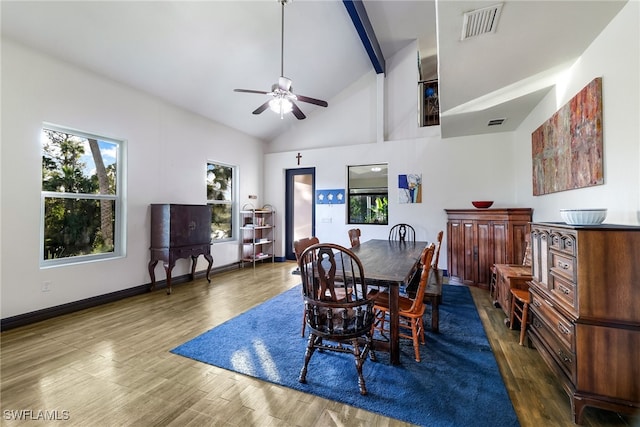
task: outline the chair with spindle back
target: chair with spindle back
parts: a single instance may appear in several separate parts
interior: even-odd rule
[[[412,226],[408,224],[401,223],[393,226],[389,233],[388,240],[394,240],[406,242],[415,242],[415,230]]]
[[[369,356],[374,360],[372,333],[374,297],[368,297],[363,265],[359,259],[351,250],[336,244],[313,244],[302,252],[299,263],[301,271],[303,300],[305,304],[305,321],[310,332],[303,365],[299,378],[300,383],[306,383],[309,361],[317,350],[325,350],[344,353],[351,353],[355,359],[360,394],[367,394],[362,368],[365,361]],[[337,290],[341,288],[347,289],[349,297],[345,300],[339,298]]]

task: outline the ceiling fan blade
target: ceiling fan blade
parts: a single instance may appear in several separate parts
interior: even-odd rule
[[[296,95],[297,99],[298,100],[304,102],[313,104],[318,105],[324,107],[328,107],[328,103],[326,101],[308,97],[300,95]]]
[[[304,119],[307,117],[305,115],[296,104],[292,101],[291,100],[292,106],[292,112],[295,117],[300,120]]]
[[[243,89],[234,89],[234,92],[252,93],[257,94],[268,94],[271,92],[253,90]]]
[[[269,107],[269,102],[271,101],[267,101],[252,112],[255,115],[257,115],[263,112]]]

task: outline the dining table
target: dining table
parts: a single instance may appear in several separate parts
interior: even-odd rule
[[[388,345],[390,356],[390,364],[400,364],[399,308],[399,300],[400,288],[408,284],[419,267],[421,253],[428,243],[424,241],[401,241],[378,239],[370,239],[350,249],[359,258],[363,266],[365,279],[367,286],[388,288],[389,296],[390,334]],[[386,343],[376,341],[374,345],[375,349],[384,349]]]

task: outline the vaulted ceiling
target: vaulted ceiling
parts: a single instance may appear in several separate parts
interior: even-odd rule
[[[6,37],[155,96],[186,109],[267,141],[296,126],[296,119],[289,115],[283,120],[273,113],[250,114],[267,99],[262,95],[232,92],[236,88],[269,91],[280,75],[281,8],[278,0],[178,1],[3,1],[1,5],[2,35]],[[437,75],[439,79],[442,133],[445,137],[513,130],[551,88],[556,74],[572,64],[625,4],[626,0],[578,1],[505,0],[495,32],[461,41],[463,13],[497,3],[478,0],[363,0],[363,4],[384,57],[388,58],[417,39],[424,73]],[[339,0],[295,0],[285,6],[284,74],[293,80],[293,92],[329,101],[350,85],[372,70],[372,64],[343,2]],[[298,103],[310,121],[322,106]],[[507,119],[501,127],[488,127],[486,122],[497,117]]]

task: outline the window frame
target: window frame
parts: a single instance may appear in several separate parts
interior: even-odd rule
[[[224,238],[215,239],[213,234],[213,230],[211,230],[211,240],[212,244],[236,241],[238,237],[239,211],[238,206],[238,166],[214,160],[207,160],[205,171],[205,185],[207,182],[207,176],[209,169],[209,165],[213,165],[230,168],[232,173],[231,184],[232,188],[230,193],[231,201],[210,200],[207,193],[206,198],[206,204],[210,206],[217,205],[229,205],[231,208],[231,236]],[[210,224],[213,225],[213,220]]]
[[[388,163],[369,163],[371,164],[352,165],[348,165],[346,169],[347,181],[347,197],[346,222],[350,225],[388,225],[389,217],[389,206],[388,202],[389,198],[388,169]],[[367,194],[374,196],[379,195],[386,199],[385,207],[386,211],[385,220],[380,222],[362,222],[352,221],[352,197],[360,197]],[[351,168],[373,168],[376,167],[384,167],[386,171],[386,186],[358,187],[352,185],[351,176]]]
[[[126,140],[95,134],[64,126],[44,122],[41,127],[40,134],[47,130],[73,135],[86,139],[93,139],[115,144],[116,148],[115,194],[93,194],[69,192],[42,191],[42,171],[40,177],[41,183],[40,211],[39,262],[40,268],[47,268],[121,258],[126,256],[126,237],[125,233],[126,227],[125,185],[126,173]],[[114,206],[113,251],[95,254],[78,255],[61,258],[45,259],[45,201],[50,198],[63,199],[102,200],[113,200]],[[40,160],[40,169],[42,170],[42,154]],[[40,145],[43,153],[43,144],[41,140]]]

